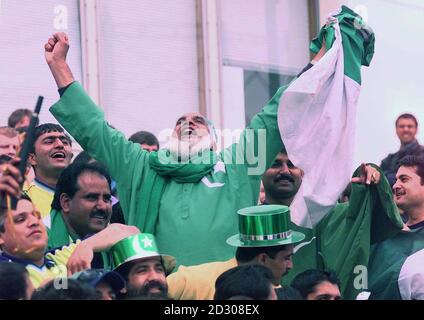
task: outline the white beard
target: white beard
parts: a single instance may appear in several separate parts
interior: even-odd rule
[[[180,140],[173,135],[170,138],[170,139],[164,148],[169,150],[171,154],[175,159],[179,159],[179,161],[187,161],[191,158],[201,154],[205,151],[213,149],[213,140],[211,134],[203,135],[198,141],[196,138],[192,139],[184,140]]]

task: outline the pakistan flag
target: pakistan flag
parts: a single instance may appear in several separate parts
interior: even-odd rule
[[[283,94],[280,100],[278,120],[281,137],[291,161],[298,167],[304,170],[303,182],[291,206],[291,216],[294,224],[292,229],[306,233],[306,240],[294,247],[293,270],[284,279],[284,283],[289,283],[296,274],[310,268],[322,268],[335,270],[340,280],[343,299],[355,299],[358,293],[368,288],[368,278],[367,271],[371,245],[386,239],[397,233],[402,227],[402,222],[392,198],[391,187],[381,172],[382,179],[378,185],[353,184],[349,203],[337,204],[337,199],[350,181],[353,162],[353,145],[357,104],[361,86],[361,66],[369,66],[373,56],[375,38],[373,32],[356,13],[344,6],[340,10],[330,15],[326,24],[321,30],[317,38],[312,41],[311,50],[317,53],[325,40],[326,52],[324,56],[290,85]],[[357,176],[361,173],[357,169],[353,175]]]

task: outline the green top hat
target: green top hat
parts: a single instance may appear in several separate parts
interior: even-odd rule
[[[130,266],[130,262],[141,259],[157,257],[161,257],[165,272],[167,275],[172,272],[176,264],[176,261],[174,257],[167,255],[160,254],[157,247],[154,236],[148,233],[142,233],[130,236],[116,243],[111,249],[112,256],[115,269],[114,270],[119,272],[122,274]]]
[[[238,211],[239,221],[239,233],[227,239],[227,243],[232,246],[241,247],[261,247],[293,244],[302,241],[306,236],[302,233],[290,230],[291,219],[290,221],[290,210],[287,206],[277,205],[263,205],[244,208]]]

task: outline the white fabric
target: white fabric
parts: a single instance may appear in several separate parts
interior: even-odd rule
[[[403,300],[424,300],[424,249],[419,251],[408,257],[402,266],[399,276],[398,283],[400,293]]]
[[[287,88],[280,101],[278,120],[281,137],[285,145],[290,160],[305,172],[302,184],[291,206],[292,220],[298,225],[310,228],[316,225],[335,204],[339,196],[347,185],[350,179],[353,162],[353,148],[355,133],[356,107],[361,85],[344,75],[344,57],[340,30],[337,20],[334,25],[335,33],[335,41],[332,47],[315,65],[300,76]]]

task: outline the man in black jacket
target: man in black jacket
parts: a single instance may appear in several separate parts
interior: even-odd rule
[[[400,160],[407,155],[411,155],[424,156],[424,146],[421,146],[416,139],[416,135],[418,126],[418,122],[414,115],[407,113],[399,115],[396,121],[396,133],[399,138],[401,145],[400,149],[395,153],[389,154],[386,158],[382,160],[381,167],[389,182],[392,187],[396,181],[396,174],[399,164]]]

